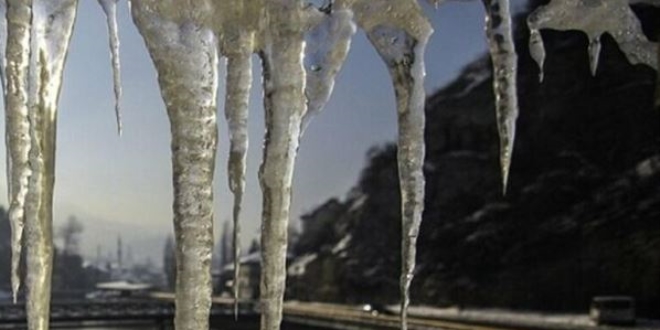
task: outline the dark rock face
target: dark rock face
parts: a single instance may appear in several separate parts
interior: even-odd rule
[[[542,31],[548,53],[543,84],[538,82],[538,70],[527,51],[527,29],[519,28],[516,39],[519,55],[519,86],[520,115],[508,196],[500,196],[497,138],[489,57],[485,56],[466,67],[458,79],[427,99],[426,205],[418,251],[418,271],[413,286],[413,302],[441,305],[461,305],[522,308],[526,309],[586,311],[590,298],[596,295],[623,294],[636,297],[641,315],[660,317],[660,248],[660,112],[654,108],[656,73],[647,67],[630,65],[611,38],[605,36],[597,77],[590,76],[586,38],[581,33]],[[315,256],[307,265],[307,272],[291,277],[293,283],[306,283],[305,297],[289,292],[295,298],[349,302],[395,302],[398,298],[400,202],[396,163],[396,148],[390,145],[371,150],[359,182],[343,201],[332,200],[304,218],[305,227],[298,252]],[[657,34],[660,17],[656,8],[635,7],[650,38]]]

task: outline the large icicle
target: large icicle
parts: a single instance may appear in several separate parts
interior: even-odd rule
[[[397,104],[399,134],[398,143],[398,165],[401,194],[402,230],[401,255],[402,262],[400,283],[401,297],[401,329],[407,329],[407,309],[410,301],[409,290],[414,274],[416,253],[416,244],[424,206],[424,179],[423,168],[425,152],[424,135],[425,118],[424,63],[424,52],[428,39],[433,31],[429,23],[423,15],[418,3],[414,0],[398,1],[381,1],[365,0],[355,4],[354,8],[358,23],[367,33],[368,37],[386,64],[392,77]]]
[[[58,1],[34,0],[32,4],[32,21],[30,43],[30,60],[28,82],[28,121],[30,145],[28,156],[30,170],[25,206],[25,240],[27,248],[27,299],[26,303],[28,330],[49,330],[49,319],[53,248],[52,231],[52,208],[55,171],[56,116],[64,65],[77,11],[77,0],[62,0]]]
[[[553,0],[548,5],[538,7],[528,18],[528,25],[533,32],[543,28],[559,30],[580,30],[586,34],[590,42],[590,54],[592,71],[595,72],[597,47],[593,44],[604,33],[610,34],[617,42],[621,50],[632,64],[642,63],[658,70],[657,44],[649,41],[644,35],[639,21],[631,9],[628,0]],[[641,2],[658,5],[657,1],[646,0],[648,1],[630,1],[634,3]]]
[[[305,94],[307,99],[307,111],[303,119],[302,133],[306,128],[314,115],[318,115],[329,99],[334,85],[335,77],[341,69],[350,48],[351,40],[356,28],[353,22],[353,14],[351,10],[343,8],[339,9],[335,6],[329,6],[324,14],[322,21],[309,32],[307,36],[305,64],[307,77]]]
[[[175,328],[179,330],[205,330],[209,328],[209,318],[212,288],[210,269],[213,243],[213,178],[217,143],[216,102],[218,82],[218,46],[214,32],[200,24],[211,9],[208,1],[186,1],[140,0],[131,2],[133,19],[144,39],[158,73],[158,80],[171,124],[174,197],[174,225],[177,243],[176,248],[177,270]]]
[[[122,93],[121,81],[119,47],[119,39],[117,21],[117,4],[118,0],[98,0],[99,4],[101,5],[106,16],[107,25],[109,34],[109,44],[111,52],[111,59],[113,71],[113,80],[115,99],[115,113],[116,117],[118,134],[121,135],[122,131],[121,114],[120,101]]]
[[[29,100],[28,85],[32,13],[32,1],[18,0],[7,0],[7,40],[6,57],[7,65],[6,70],[5,107],[6,141],[8,157],[8,189],[10,193],[9,200],[9,215],[12,231],[12,271],[11,279],[14,302],[16,300],[20,284],[19,267],[21,258],[24,221],[25,202],[28,189],[28,182],[31,172],[28,156],[31,147],[30,132],[30,126],[28,118],[28,104]]]
[[[266,14],[265,23],[269,28],[264,32],[264,43],[260,53],[263,65],[264,105],[266,116],[266,131],[263,158],[259,173],[260,184],[263,193],[262,226],[261,238],[262,246],[262,269],[260,286],[262,315],[261,330],[278,330],[282,320],[282,309],[285,286],[286,268],[287,233],[294,166],[298,147],[302,118],[306,110],[306,101],[304,93],[306,79],[303,64],[304,40],[304,27],[307,22],[307,12],[303,10],[300,1],[280,0],[270,0],[265,3]]]
[[[511,162],[515,141],[516,123],[518,115],[518,105],[516,84],[517,72],[517,56],[512,34],[512,25],[509,0],[483,0],[486,11],[486,30],[493,67],[494,90],[496,107],[496,117],[500,140],[500,163],[502,175],[502,185],[503,193],[506,193]]]

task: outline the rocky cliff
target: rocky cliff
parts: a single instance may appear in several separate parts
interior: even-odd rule
[[[597,76],[590,76],[586,37],[580,33],[543,31],[548,54],[544,82],[539,82],[538,71],[527,50],[528,31],[520,24],[516,36],[519,58],[520,119],[508,196],[500,196],[497,140],[493,98],[491,65],[486,55],[467,66],[456,80],[433,95],[427,100],[427,156],[425,167],[427,181],[425,211],[419,243],[417,276],[413,284],[413,302],[441,305],[487,306],[545,310],[586,310],[592,295],[621,294],[636,296],[641,314],[660,317],[660,247],[660,111],[653,107],[656,73],[647,67],[630,65],[610,37],[605,37]],[[341,200],[331,200],[302,218],[303,232],[295,251],[300,256],[291,268],[289,297],[299,299],[350,302],[395,302],[398,298],[400,207],[395,146],[387,145],[373,148],[367,156],[367,165],[354,189]],[[636,7],[650,38],[656,38],[660,19],[657,8]]]

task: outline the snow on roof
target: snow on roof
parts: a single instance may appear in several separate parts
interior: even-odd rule
[[[346,250],[346,249],[352,238],[352,234],[349,234],[345,236],[332,248],[332,254],[336,254],[342,251]]]
[[[315,253],[310,253],[312,254],[307,254],[300,257],[295,260],[287,270],[287,274],[290,276],[300,276],[305,274],[306,268],[308,264],[315,260],[319,256]]]
[[[261,253],[258,251],[246,255],[241,257],[239,260],[241,265],[250,264],[260,264],[261,260]],[[234,269],[234,265],[233,262],[231,262],[222,267],[222,272],[230,271]]]
[[[131,291],[138,291],[151,289],[153,285],[146,283],[133,283],[126,281],[113,281],[112,282],[108,282],[98,283],[96,286],[97,289],[104,290]]]

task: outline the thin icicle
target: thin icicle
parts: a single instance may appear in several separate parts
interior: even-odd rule
[[[600,55],[601,47],[600,37],[596,37],[590,41],[588,47],[589,59],[590,65],[590,69],[592,76],[596,75]]]
[[[444,2],[444,0],[429,0],[427,1],[431,4],[437,9],[442,2]]]
[[[6,1],[0,1],[0,55],[0,80],[1,86],[3,90],[3,96],[6,92],[6,59],[7,33],[7,21],[6,19],[7,5]],[[8,179],[7,183],[11,182]],[[8,196],[12,195],[9,192]]]
[[[286,274],[287,233],[294,166],[298,148],[302,118],[306,110],[306,101],[304,93],[306,79],[303,64],[304,42],[304,26],[307,18],[298,1],[271,0],[265,3],[266,21],[271,28],[265,30],[264,43],[260,54],[263,65],[264,105],[266,116],[266,131],[263,158],[259,173],[260,184],[263,194],[261,245],[262,249],[262,267],[260,288],[262,313],[261,330],[278,330],[281,323]]]
[[[539,30],[530,28],[530,37],[529,44],[530,54],[533,60],[537,63],[539,70],[539,82],[543,82],[544,78],[544,63],[546,54],[542,37]]]
[[[657,70],[658,66],[658,60],[656,54],[657,43],[650,42],[643,33],[641,24],[629,6],[629,0],[593,0],[589,1],[577,0],[554,0],[547,4],[538,8],[528,17],[528,24],[531,29],[579,30],[584,32],[591,41],[595,40],[605,33],[613,37],[621,50],[632,64],[645,64]],[[641,2],[653,4],[659,4],[656,0],[648,1],[631,1],[634,3]]]
[[[32,20],[32,1],[20,0],[7,0],[7,39],[6,58],[7,62],[6,73],[5,106],[6,142],[9,158],[7,171],[10,178],[8,183],[10,194],[9,217],[12,230],[12,269],[11,282],[14,302],[16,302],[18,291],[20,286],[19,267],[22,250],[22,241],[25,217],[25,202],[28,190],[28,182],[31,172],[28,156],[31,147],[30,132],[30,126],[28,118],[28,107],[29,97],[28,84],[30,53],[30,39]]]
[[[2,89],[3,97],[3,102],[6,102],[6,94],[7,90],[6,79],[6,60],[7,36],[7,21],[6,16],[7,10],[7,5],[6,1],[0,1],[0,85]],[[6,168],[7,198],[10,203],[12,198],[11,185],[11,157],[9,148],[6,145]]]
[[[113,78],[115,101],[115,111],[118,134],[122,135],[122,126],[120,101],[122,93],[119,48],[119,39],[117,21],[117,2],[120,0],[98,0],[99,4],[101,5],[106,16],[107,25],[109,34],[109,45],[111,52],[111,59],[113,71]]]
[[[230,135],[230,151],[227,170],[229,181],[229,188],[234,195],[233,214],[233,221],[234,225],[233,236],[234,274],[233,288],[234,298],[234,317],[238,318],[238,308],[240,288],[239,282],[240,274],[240,217],[242,200],[245,189],[245,180],[248,144],[248,122],[249,100],[252,78],[252,70],[251,55],[253,51],[254,37],[252,33],[239,33],[237,37],[224,39],[228,44],[223,47],[225,56],[227,56],[227,67],[225,113]]]
[[[230,189],[234,195],[233,216],[234,225],[233,240],[234,268],[233,294],[234,298],[234,315],[237,319],[240,294],[240,261],[241,257],[240,242],[240,216],[245,188],[246,158],[248,146],[248,128],[247,130],[249,98],[252,80],[251,54],[255,52],[256,35],[260,25],[262,5],[260,0],[227,0],[223,2],[215,2],[215,31],[221,36],[220,41],[221,51],[227,58],[227,70],[225,111],[230,137],[230,152],[227,167]]]
[[[335,78],[342,66],[349,51],[352,37],[356,30],[356,26],[353,22],[353,12],[347,9],[336,9],[336,7],[330,7],[329,12],[324,15],[322,22],[315,27],[308,33],[306,47],[305,65],[307,76],[306,88],[305,92],[307,100],[307,111],[304,116],[301,130],[303,134],[313,117],[320,113],[329,99],[333,89]]]
[[[656,75],[656,81],[655,100],[655,105],[656,107],[660,107],[660,73],[659,71]],[[660,62],[660,44],[658,44],[657,47],[657,60],[659,64]]]
[[[212,286],[210,270],[213,241],[213,178],[217,145],[216,102],[218,82],[218,44],[213,31],[200,24],[209,11],[207,1],[177,2],[154,0],[140,0],[130,3],[133,19],[143,37],[158,73],[158,81],[171,124],[174,197],[174,226],[176,238],[176,256],[177,266],[175,328],[179,330],[207,330],[209,326]]]
[[[483,0],[486,10],[486,32],[489,43],[490,52],[493,65],[493,76],[496,108],[496,117],[500,140],[500,162],[502,177],[502,185],[503,193],[506,194],[511,163],[514,148],[516,128],[516,123],[518,115],[518,104],[516,88],[517,64],[517,56],[512,34],[512,24],[509,0]]]
[[[401,330],[407,329],[407,310],[410,302],[409,289],[414,275],[416,254],[416,244],[424,207],[424,181],[423,167],[425,151],[424,134],[425,119],[424,62],[424,52],[428,39],[433,31],[415,0],[393,2],[383,1],[364,1],[357,3],[354,7],[358,23],[367,33],[369,39],[376,49],[387,66],[391,75],[397,103],[399,133],[397,154],[401,195],[402,228],[400,289],[401,293]]]
[[[52,231],[52,210],[55,169],[55,150],[57,109],[64,66],[77,10],[77,0],[50,1],[46,0],[34,0],[32,7],[31,45],[29,75],[27,84],[29,93],[28,110],[30,146],[28,161],[31,171],[29,178],[25,206],[25,238],[27,253],[27,298],[26,305],[28,330],[48,330],[49,326],[53,246]]]

